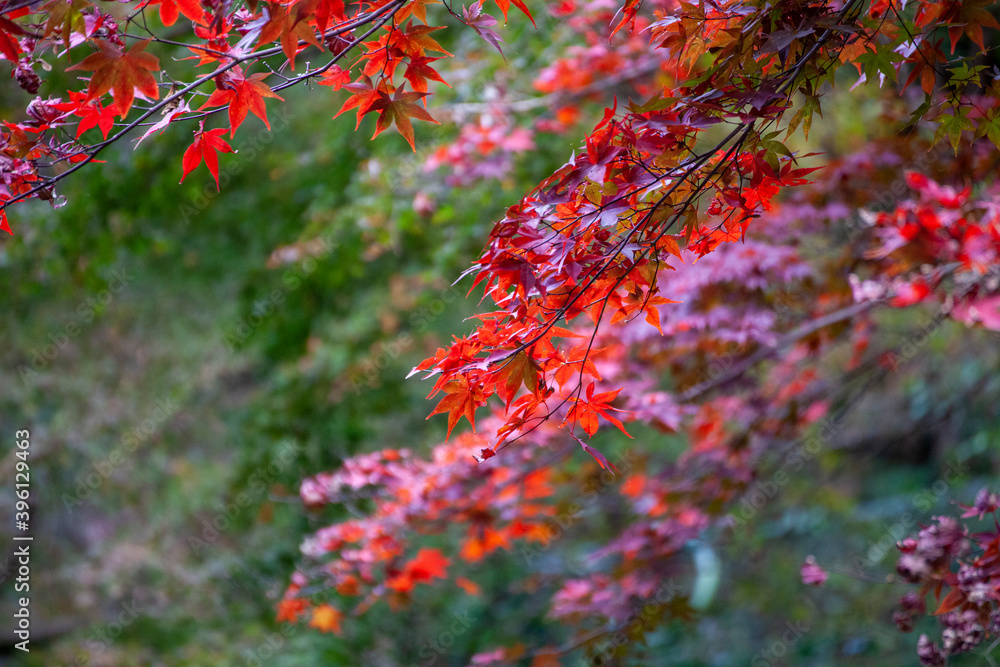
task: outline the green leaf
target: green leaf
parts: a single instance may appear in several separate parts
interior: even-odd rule
[[[969,108],[956,109],[955,115],[943,114],[937,118],[939,125],[934,138],[934,143],[937,143],[943,136],[947,135],[957,155],[963,129],[964,130],[975,130],[975,127],[971,120],[966,117],[970,110]]]
[[[919,121],[923,120],[926,115],[930,110],[932,101],[932,97],[925,94],[925,101],[911,113],[910,118],[907,123],[899,133],[905,133],[912,129]]]
[[[776,174],[780,172],[780,165],[779,160],[776,153],[772,150],[768,150],[765,154],[764,159],[771,167]]]
[[[974,135],[975,140],[986,136],[996,147],[1000,148],[1000,117],[993,108],[987,112],[987,117],[979,122]]]
[[[873,81],[876,74],[881,73],[894,82],[896,81],[896,69],[892,63],[903,61],[903,57],[899,54],[891,51],[888,45],[883,44],[878,46],[876,53],[869,52],[865,53],[858,57],[858,62],[864,65],[865,74],[868,81]]]
[[[793,116],[789,123],[786,135],[786,139],[793,134],[800,124],[803,130],[804,138],[808,140],[808,134],[811,127],[812,117],[814,112],[822,116],[820,101],[818,96],[808,95],[802,106]]]
[[[773,140],[766,140],[761,142],[761,146],[766,149],[770,153],[778,153],[792,159],[792,153],[784,144],[779,141]]]

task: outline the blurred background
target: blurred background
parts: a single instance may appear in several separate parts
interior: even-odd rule
[[[376,609],[352,621],[342,635],[275,623],[275,609],[297,561],[301,539],[326,521],[305,511],[297,492],[301,481],[361,452],[404,446],[424,452],[444,438],[445,418],[430,419],[426,383],[403,379],[413,366],[467,326],[476,304],[450,285],[479,253],[495,220],[526,191],[564,162],[610,96],[581,102],[579,117],[552,118],[553,132],[537,132],[520,147],[493,149],[476,174],[451,170],[437,147],[456,144],[464,123],[479,122],[475,104],[494,98],[538,95],[530,84],[566,45],[584,40],[559,20],[538,11],[539,29],[514,20],[503,33],[510,45],[507,65],[468,31],[450,31],[438,40],[456,56],[435,99],[443,125],[417,124],[417,154],[394,132],[370,141],[373,122],[330,121],[346,96],[323,89],[286,91],[287,103],[269,108],[273,132],[251,117],[233,155],[222,157],[221,194],[203,169],[180,184],[180,156],[191,138],[184,124],[145,141],[138,151],[126,143],[104,153],[105,163],[64,182],[65,207],[28,206],[13,215],[14,237],[0,239],[0,426],[0,490],[8,499],[15,461],[10,445],[15,429],[30,429],[33,521],[31,654],[14,651],[11,521],[0,522],[4,584],[0,589],[0,663],[14,665],[466,665],[474,653],[520,638],[543,644],[562,636],[542,597],[509,589],[528,575],[523,560],[501,549],[478,564],[482,594],[472,599],[451,589],[429,590],[407,610]],[[934,328],[920,354],[890,380],[861,396],[808,475],[793,476],[747,531],[706,536],[708,560],[691,559],[691,576],[714,580],[710,604],[690,621],[673,621],[649,636],[632,663],[638,665],[915,664],[915,635],[898,634],[890,619],[898,593],[883,582],[895,567],[893,548],[861,574],[852,570],[851,554],[865,554],[888,533],[911,532],[934,514],[955,512],[952,499],[968,502],[995,477],[1000,456],[996,335],[947,322]],[[877,135],[882,98],[846,88],[835,91],[810,139],[831,157],[846,155]],[[616,527],[610,514],[571,532],[539,567],[557,567],[611,538]],[[602,449],[614,462],[631,453],[648,458],[676,456],[677,442],[651,429],[632,442],[609,434]],[[885,314],[883,334],[903,339],[926,322],[929,313],[914,309]],[[824,589],[805,589],[798,574],[804,554],[814,554],[832,573]],[[470,622],[431,663],[418,650],[453,624],[453,612]],[[23,93],[4,86],[0,102],[6,109],[24,108]],[[953,664],[997,664],[984,653]],[[913,512],[913,523],[898,526],[904,512]]]

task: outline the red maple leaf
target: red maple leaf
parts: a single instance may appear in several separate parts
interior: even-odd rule
[[[608,411],[622,411],[611,406],[621,389],[598,394],[594,395],[595,383],[591,382],[587,388],[587,400],[577,398],[573,399],[574,403],[567,414],[566,422],[578,421],[586,433],[591,436],[598,430],[598,416],[602,416],[613,424],[627,436],[632,437],[625,429],[621,421]]]
[[[415,56],[411,58],[406,70],[404,76],[410,83],[413,89],[418,92],[426,93],[428,89],[427,83],[427,79],[438,81],[450,87],[444,79],[429,64],[442,58],[431,58],[423,56]]]
[[[356,130],[360,125],[363,116],[370,111],[382,109],[389,101],[389,93],[383,80],[375,87],[370,77],[364,75],[357,81],[350,84],[343,85],[344,89],[353,93],[334,117],[335,118],[352,109],[357,109],[356,116],[357,120]]]
[[[498,380],[497,385],[497,393],[504,401],[508,407],[523,383],[532,393],[536,393],[538,388],[538,376],[540,369],[538,363],[522,350],[510,359],[501,362],[496,372]]]
[[[232,137],[247,115],[248,111],[261,119],[270,131],[270,126],[266,114],[264,97],[285,100],[276,94],[263,81],[270,73],[266,72],[245,76],[241,68],[237,66],[228,72],[216,78],[217,88],[199,110],[209,107],[229,105],[229,117]]]
[[[20,44],[14,35],[21,35],[25,34],[23,29],[17,24],[5,17],[0,17],[0,52],[10,61],[15,63],[19,60],[19,56],[21,52]]]
[[[77,130],[76,138],[80,137],[84,132],[97,126],[101,131],[104,139],[107,139],[108,134],[113,125],[117,110],[114,104],[107,107],[103,106],[99,100],[88,103],[88,97],[84,92],[70,91],[70,101],[53,105],[59,110],[69,112],[81,117]]]
[[[386,587],[401,592],[409,592],[416,583],[428,582],[434,578],[445,578],[447,568],[450,564],[450,560],[444,556],[438,549],[428,548],[422,548],[413,559],[405,565],[402,572],[386,581]]]
[[[314,29],[308,23],[309,13],[305,5],[297,5],[291,12],[284,6],[278,3],[268,3],[267,10],[270,19],[261,29],[256,48],[260,48],[280,38],[280,42],[284,53],[289,62],[290,69],[294,71],[295,57],[299,50],[299,42],[304,41],[322,50],[322,46],[316,37]]]
[[[180,182],[182,183],[186,176],[204,161],[210,172],[213,176],[219,190],[217,151],[227,153],[234,152],[232,148],[221,136],[227,131],[223,128],[203,131],[203,122],[195,133],[195,140],[185,151],[182,162],[183,174]]]
[[[349,71],[343,69],[337,65],[334,65],[321,75],[319,85],[330,86],[334,90],[338,90],[351,81],[351,76]]]
[[[159,17],[164,26],[172,26],[176,21],[179,12],[192,21],[201,25],[207,25],[205,14],[202,8],[197,0],[147,0],[138,6],[139,9],[159,4]]]
[[[501,10],[504,16],[505,22],[506,23],[508,19],[508,11],[511,4],[513,4],[525,14],[531,21],[534,27],[535,23],[533,18],[527,7],[522,0],[495,0],[497,5]]]
[[[345,9],[343,0],[308,0],[300,4],[304,5],[302,11],[302,15],[307,18],[312,15],[314,19],[318,34],[323,35],[326,31],[331,18],[336,22],[346,21]]]
[[[76,135],[77,139],[84,132],[96,126],[99,128],[104,139],[107,139],[109,131],[113,127],[115,114],[117,116],[117,105],[113,104],[108,107],[104,107],[99,100],[90,104],[80,107],[76,113],[81,116]]]

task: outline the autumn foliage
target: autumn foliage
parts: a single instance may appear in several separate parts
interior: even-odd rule
[[[605,110],[564,164],[508,209],[463,278],[482,303],[473,328],[416,367],[446,423],[447,439],[427,456],[393,448],[359,456],[303,482],[301,498],[311,510],[362,497],[373,499],[369,515],[321,528],[302,546],[304,561],[279,605],[278,618],[335,633],[383,599],[395,610],[411,602],[422,588],[453,585],[476,596],[475,564],[500,551],[519,553],[528,563],[585,516],[591,498],[610,493],[633,519],[593,557],[612,566],[554,582],[550,614],[573,632],[565,647],[499,647],[474,664],[507,663],[527,656],[548,665],[577,647],[592,653],[600,636],[625,630],[637,636],[662,619],[690,617],[698,601],[679,593],[636,622],[634,603],[652,598],[685,547],[711,527],[739,527],[730,511],[768,459],[805,459],[792,444],[812,427],[831,423],[849,397],[835,395],[824,355],[849,337],[848,374],[864,379],[893,372],[897,350],[878,348],[874,309],[923,305],[971,326],[1000,329],[1000,208],[995,178],[1000,132],[1000,77],[978,59],[1000,30],[989,6],[979,0],[894,2],[626,1],[623,5],[567,0],[542,9],[567,20],[584,41],[547,66],[533,82],[553,113],[527,124],[500,104],[432,154],[430,168],[447,168],[453,185],[501,171],[510,155],[530,149],[535,132],[573,133],[584,105],[597,100]],[[219,187],[219,160],[238,148],[239,131],[251,113],[269,127],[266,106],[284,103],[279,91],[313,80],[360,124],[373,116],[375,138],[393,125],[414,151],[418,141],[413,119],[435,124],[433,92],[446,84],[449,53],[438,40],[445,29],[472,30],[487,48],[505,48],[496,9],[505,22],[530,20],[540,10],[516,0],[458,6],[422,0],[244,2],[151,0],[118,13],[84,0],[0,6],[0,49],[21,89],[36,94],[43,55],[84,76],[61,97],[36,98],[0,134],[2,217],[29,198],[60,202],[56,186],[124,137],[141,132],[140,141],[185,124],[194,134],[181,160],[180,181],[204,164]],[[842,163],[825,164],[806,147],[826,94],[846,79],[897,93],[905,106],[884,119],[899,132]],[[689,448],[665,469],[610,459],[590,440],[609,427],[631,438],[634,425],[685,436]],[[952,586],[943,610],[973,611],[983,628],[1000,598],[995,589],[976,603],[945,573],[954,549],[909,576],[927,594]],[[905,181],[905,195],[877,212],[878,184],[887,169]],[[900,170],[933,148],[939,158],[922,170]],[[336,602],[311,603],[315,584],[336,593]],[[559,491],[574,474],[585,490],[579,498]],[[859,221],[837,245],[826,245],[856,213]],[[979,540],[985,554],[967,567],[981,568],[996,544]],[[581,447],[595,466],[574,467]],[[732,360],[717,374],[708,371],[719,356]]]

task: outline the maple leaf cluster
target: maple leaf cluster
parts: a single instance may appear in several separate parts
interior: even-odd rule
[[[655,166],[659,179],[690,181],[670,197],[683,200],[686,189],[718,191],[713,216],[742,209],[722,230],[698,227],[677,200],[658,204],[664,219],[670,206],[701,238],[703,251],[742,233],[744,220],[766,204],[779,188],[799,182],[786,145],[756,126],[782,119],[796,90],[806,98],[789,122],[788,131],[801,127],[807,135],[823,82],[832,80],[838,65],[853,65],[865,79],[895,80],[905,73],[904,89],[918,79],[927,99],[914,113],[914,121],[929,117],[956,148],[965,133],[1000,141],[996,100],[998,82],[984,66],[955,55],[964,37],[983,50],[988,33],[1000,26],[980,0],[956,3],[925,1],[896,5],[889,1],[779,6],[733,0],[721,3],[626,2],[621,10],[604,0],[564,2],[550,8],[586,43],[557,58],[534,82],[551,97],[555,119],[544,119],[548,130],[568,129],[578,117],[576,102],[626,83],[648,102],[635,107],[636,118],[652,119],[683,141],[657,144],[646,131],[622,137],[638,150],[628,159]],[[249,111],[267,123],[264,98],[281,99],[275,91],[313,79],[352,94],[340,112],[357,109],[358,118],[376,114],[376,136],[393,124],[415,149],[413,119],[436,122],[425,108],[431,82],[447,85],[436,64],[450,55],[433,35],[444,27],[427,22],[435,0],[292,0],[288,2],[198,3],[191,0],[145,0],[131,15],[109,12],[88,0],[17,5],[0,17],[0,56],[13,65],[12,78],[32,95],[45,84],[37,70],[49,67],[43,56],[50,51],[67,71],[91,72],[84,91],[67,90],[68,102],[61,97],[37,98],[28,105],[29,121],[7,122],[0,200],[0,225],[6,225],[7,207],[31,197],[56,202],[55,185],[94,160],[109,145],[144,127],[144,138],[177,122],[198,121],[228,108],[231,137]],[[721,155],[740,164],[718,168],[693,148],[692,136],[710,125],[737,121],[750,124],[737,149]],[[461,21],[498,50],[503,40],[492,28],[496,23],[481,1],[462,8]],[[193,39],[185,42],[158,36],[145,16],[155,11],[162,26],[176,26],[182,15]],[[628,189],[649,204],[654,183],[637,182]],[[965,89],[980,86],[987,96],[971,105]],[[201,153],[221,151],[195,131]],[[628,185],[628,177],[599,180],[588,174],[594,184]],[[81,140],[92,127],[100,127],[103,141]],[[614,21],[618,44],[606,41],[607,22]],[[947,69],[948,95],[939,90],[937,76]],[[306,70],[295,71],[302,52],[312,52]],[[506,22],[511,0],[494,0]],[[719,187],[718,179],[748,183],[749,187]],[[182,71],[184,59],[208,70]],[[516,0],[512,4],[535,23],[526,5]],[[182,50],[188,58],[162,58],[171,50]],[[552,180],[539,189],[545,191],[566,181]],[[75,142],[63,131],[76,123]],[[78,50],[87,44],[93,51],[80,59]],[[277,89],[263,80],[277,75]],[[191,103],[208,94],[202,106]]]
[[[485,557],[500,550],[519,555],[531,566],[574,523],[586,502],[622,502],[636,518],[620,535],[591,555],[593,559],[619,563],[609,573],[561,581],[552,601],[551,617],[570,624],[595,617],[618,623],[628,619],[634,602],[657,588],[662,564],[678,558],[688,542],[720,519],[719,509],[735,501],[754,476],[752,465],[766,450],[734,446],[744,428],[769,418],[756,432],[758,438],[783,436],[823,417],[823,401],[793,418],[779,414],[810,390],[809,374],[796,364],[778,367],[754,399],[725,395],[703,404],[684,404],[681,396],[657,390],[652,378],[664,367],[665,350],[670,350],[679,373],[687,365],[691,383],[709,352],[732,344],[725,326],[696,325],[703,335],[697,336],[679,320],[662,336],[644,321],[619,322],[602,334],[589,364],[605,381],[624,383],[628,409],[614,409],[620,391],[591,392],[584,402],[566,404],[562,414],[567,419],[584,408],[594,412],[580,417],[582,428],[598,431],[602,420],[614,428],[626,428],[621,419],[690,435],[693,449],[672,467],[644,472],[642,462],[611,459],[560,429],[558,420],[546,421],[531,433],[532,446],[494,452],[485,434],[504,423],[499,409],[481,421],[479,433],[465,432],[436,447],[426,459],[409,450],[388,449],[351,458],[338,470],[305,480],[300,491],[304,504],[313,509],[362,497],[377,499],[372,515],[321,528],[301,545],[305,559],[297,575],[337,592],[353,612],[364,612],[383,599],[396,609],[412,601],[411,590],[437,581],[413,575],[409,563],[419,554],[428,535],[455,545],[451,555],[438,546],[440,571],[468,593],[475,566]],[[786,276],[790,285],[806,272],[793,247],[752,239],[752,251],[734,243],[718,253],[718,261],[683,264],[670,275],[686,275],[685,311],[693,323],[716,310],[720,292],[741,293],[749,311],[769,312],[767,287]],[[556,464],[582,447],[595,458],[597,467],[583,477],[584,499],[559,497]],[[517,361],[498,393],[513,405],[518,391],[533,392],[525,382],[527,356]],[[449,413],[449,431],[471,406],[469,393],[458,386],[443,399],[439,409]],[[742,352],[776,337],[773,331],[762,329],[737,348]],[[668,613],[680,616],[690,613],[686,593],[671,600]],[[735,328],[744,313],[713,314]],[[292,586],[284,605],[301,590]]]
[[[930,38],[937,18],[958,16],[940,6],[933,13],[920,6],[914,20],[921,34],[908,40],[877,11],[852,15],[849,4],[824,16],[789,16],[784,28],[754,37],[739,26],[755,20],[749,7],[657,9],[658,21],[648,24],[655,52],[667,53],[674,72],[692,76],[643,105],[632,105],[623,117],[609,108],[581,151],[497,223],[490,244],[470,271],[498,310],[481,316],[483,325],[414,369],[437,377],[431,396],[443,389],[450,394],[434,412],[449,412],[449,430],[462,415],[473,423],[475,410],[497,393],[508,407],[508,421],[497,431],[493,448],[499,450],[554,414],[549,401],[574,405],[563,424],[592,436],[602,409],[589,403],[599,377],[586,365],[593,343],[566,351],[553,339],[564,338],[561,325],[585,313],[596,327],[641,316],[660,329],[659,305],[678,300],[660,294],[671,281],[657,279],[660,267],[675,265],[682,247],[700,257],[726,243],[744,240],[751,221],[772,209],[773,200],[782,189],[803,184],[810,173],[778,138],[780,131],[755,130],[779,123],[790,106],[782,91],[795,84],[808,102],[788,121],[787,134],[800,126],[807,135],[813,111],[819,111],[817,86],[829,73],[810,59],[790,60],[797,53],[818,54],[817,61],[853,63],[864,74],[864,64],[878,56],[887,40],[897,45],[882,76],[895,77],[912,52]],[[736,68],[738,57],[725,55],[737,34],[742,39],[759,39],[752,62],[766,80],[749,83]],[[533,396],[524,395],[513,405],[498,388],[525,368],[524,354],[535,372]],[[713,150],[693,151],[703,132],[740,122]],[[853,16],[861,19],[863,35],[846,35],[826,25]],[[641,16],[627,8],[619,28],[642,26]],[[712,49],[720,53],[703,74],[696,58]],[[922,286],[918,285],[896,301],[913,303]],[[985,107],[993,109],[996,101],[989,97]],[[812,80],[803,73],[814,69]]]
[[[776,460],[790,473],[804,468],[815,455],[809,429],[837,423],[831,408],[853,398],[853,389],[840,385],[843,367],[823,361],[847,341],[855,351],[848,368],[861,377],[882,377],[891,370],[882,361],[894,348],[877,345],[879,324],[870,314],[877,307],[939,306],[945,316],[974,325],[962,317],[961,299],[987,297],[983,291],[963,291],[978,270],[962,240],[993,236],[996,194],[988,160],[965,174],[966,161],[935,161],[939,179],[907,172],[913,198],[899,198],[886,213],[865,213],[882,191],[888,167],[910,163],[925,148],[896,140],[881,140],[817,173],[817,181],[766,211],[748,228],[744,242],[727,243],[704,256],[685,248],[649,278],[659,284],[671,284],[676,303],[655,303],[656,317],[633,310],[555,330],[559,336],[577,343],[549,374],[532,365],[532,356],[518,351],[495,378],[496,404],[482,420],[474,420],[479,386],[460,375],[443,389],[437,412],[448,414],[448,439],[424,459],[407,450],[386,450],[349,459],[339,471],[320,474],[302,484],[302,499],[311,509],[373,493],[377,501],[369,516],[324,527],[305,541],[300,575],[341,593],[343,611],[364,611],[384,599],[395,609],[412,601],[412,590],[423,585],[451,586],[476,595],[476,569],[485,555],[502,554],[519,559],[527,577],[539,577],[550,585],[549,616],[577,634],[566,646],[539,647],[530,654],[555,660],[575,647],[595,652],[594,626],[641,634],[669,618],[685,619],[695,613],[686,582],[649,618],[636,613],[657,595],[665,577],[685,582],[688,545],[714,528],[738,529],[749,520],[740,509]],[[575,437],[564,424],[579,425],[581,437],[642,428],[683,436],[687,449],[672,463],[652,465],[644,456],[614,456]],[[583,561],[584,572],[544,572],[542,554],[559,547],[564,535],[586,530],[584,516],[594,508],[613,508],[628,519]],[[894,302],[890,292],[858,303],[852,271],[884,286],[909,273],[931,274],[947,269],[954,280],[935,284],[936,301]],[[492,434],[505,427],[510,413],[547,389],[550,419],[540,421],[517,447],[496,448]],[[481,653],[474,664],[506,664],[528,655],[525,645],[516,644]],[[409,564],[431,547],[443,577],[412,576]],[[831,250],[827,241],[860,211],[868,221],[849,236],[851,241]],[[906,234],[907,243],[884,252],[907,221],[925,221],[927,226]],[[582,447],[596,461],[574,473],[564,462]],[[977,197],[952,184],[968,178],[987,183]],[[594,379],[580,396],[568,388],[581,372]],[[475,424],[475,432],[452,433],[461,418]],[[822,583],[818,568],[807,571],[810,584]],[[615,314],[630,307],[628,298],[615,301]],[[944,572],[947,557],[932,564]]]
[[[933,614],[939,617],[942,633],[940,645],[923,633],[918,641],[917,652],[921,665],[937,666],[946,665],[948,657],[973,651],[987,638],[1000,635],[1000,526],[997,522],[997,512],[1000,507],[1000,496],[985,488],[978,493],[972,506],[960,505],[965,511],[960,518],[938,517],[916,534],[899,542],[897,546],[901,553],[896,566],[897,572],[905,581],[919,586],[919,590],[907,593],[901,599],[893,619],[902,632],[912,632],[914,620],[927,613],[925,598],[932,592],[939,603]],[[981,520],[987,515],[991,517],[993,526],[984,531],[972,533],[964,520]]]
[[[981,0],[936,0],[819,3],[746,1],[582,3],[566,0],[551,7],[584,42],[556,57],[533,82],[555,118],[524,130],[501,105],[462,130],[454,148],[435,153],[431,163],[452,166],[454,181],[506,167],[536,131],[567,131],[582,119],[576,105],[597,96],[605,109],[564,164],[508,209],[467,274],[487,305],[475,327],[413,369],[432,380],[433,415],[447,414],[447,439],[425,460],[401,449],[362,455],[303,484],[301,495],[309,508],[365,496],[376,499],[370,516],[322,528],[303,545],[308,560],[279,605],[280,620],[304,620],[323,632],[341,632],[345,601],[311,602],[305,583],[318,579],[361,612],[384,599],[398,608],[414,594],[501,549],[552,543],[552,518],[561,516],[553,465],[581,449],[594,461],[585,474],[631,474],[615,497],[636,517],[599,553],[614,563],[603,575],[562,582],[551,609],[557,619],[627,621],[629,605],[650,595],[661,563],[677,558],[689,539],[729,520],[724,511],[752,484],[764,460],[796,454],[781,447],[824,418],[832,401],[819,359],[847,330],[857,334],[850,370],[886,370],[868,344],[878,326],[864,314],[887,300],[899,307],[936,300],[953,319],[1000,329],[996,263],[1000,230],[991,158],[1000,142],[1000,78],[965,53],[970,43],[981,51],[1000,28]],[[415,151],[415,119],[434,124],[428,103],[448,59],[433,12],[445,10],[497,50],[503,43],[483,0],[458,8],[424,0],[298,0],[263,2],[148,0],[130,14],[112,13],[89,0],[53,1],[0,12],[0,51],[18,85],[33,96],[47,84],[38,73],[54,59],[85,77],[75,89],[30,101],[21,120],[0,126],[0,228],[9,231],[6,208],[31,197],[61,203],[54,187],[129,133],[143,131],[138,143],[179,123],[198,121],[181,161],[181,181],[204,163],[218,186],[220,161],[250,114],[268,126],[267,105],[282,102],[281,90],[313,80],[345,99],[336,117],[353,110],[357,126],[373,116],[374,138],[393,126]],[[803,262],[797,239],[840,223],[868,199],[839,196],[835,202],[793,198],[818,174],[787,141],[799,128],[807,141],[824,92],[843,67],[857,71],[859,83],[892,84],[917,105],[906,128],[931,126],[938,140],[981,155],[965,173],[990,184],[975,194],[958,178],[907,177],[917,198],[868,217],[868,247],[832,253],[825,266]],[[626,471],[591,443],[608,426],[628,437],[632,424],[682,434],[690,446],[678,460],[660,469]],[[155,11],[164,27],[185,19],[183,41],[159,37],[148,20]],[[535,22],[522,0],[494,0],[506,22],[512,6]],[[859,162],[830,169],[858,177],[875,169]],[[828,175],[814,192],[845,190],[842,180]],[[853,271],[867,275],[825,286],[819,279]],[[602,103],[625,83],[629,101]],[[780,313],[778,285],[796,295]],[[450,439],[463,418],[474,430]],[[425,546],[416,535],[441,537],[441,545]],[[945,525],[948,549],[962,541]],[[456,576],[456,586],[475,592],[473,582]],[[730,359],[718,373],[710,365],[719,357]],[[688,614],[681,598],[671,615]],[[955,627],[975,618],[952,616]],[[756,376],[748,371],[774,359]],[[461,546],[445,551],[449,536]]]
[[[249,113],[257,116],[269,128],[265,99],[284,101],[277,91],[314,79],[324,86],[350,93],[339,114],[356,109],[358,122],[370,113],[376,116],[374,137],[394,125],[415,151],[413,119],[436,123],[425,107],[430,83],[447,84],[434,63],[450,56],[433,35],[445,27],[428,24],[428,8],[438,0],[297,0],[261,3],[197,2],[190,0],[145,0],[129,15],[108,11],[89,0],[25,4],[0,17],[0,55],[15,66],[12,75],[21,87],[33,94],[46,84],[35,70],[49,68],[47,54],[50,50],[67,71],[90,73],[82,90],[69,89],[64,97],[36,98],[28,107],[29,121],[5,124],[1,162],[0,225],[7,231],[6,207],[31,197],[57,202],[54,185],[95,159],[104,149],[136,130],[145,130],[137,143],[177,122],[198,121],[193,141],[182,161],[182,180],[203,162],[218,185],[218,154],[236,151],[218,137],[227,129],[232,139]],[[187,42],[159,36],[145,15],[156,11],[162,26],[179,26]],[[204,122],[222,110],[228,113],[228,128],[205,128]],[[499,0],[496,4],[506,19],[511,0]],[[88,140],[87,131],[98,127],[103,140]],[[481,3],[474,5],[480,23],[488,17]],[[513,5],[531,19],[527,6],[516,0]],[[301,52],[310,51],[305,69],[301,69]],[[91,53],[81,58],[81,47],[91,47]]]
[[[534,148],[533,133],[529,128],[516,127],[499,108],[497,113],[484,113],[479,115],[476,121],[462,124],[458,137],[438,147],[425,161],[424,168],[429,172],[444,168],[448,170],[444,183],[452,187],[465,186],[479,180],[503,178],[512,171],[514,156],[530,151]]]
[[[1000,213],[995,183],[978,198],[972,198],[970,185],[957,191],[954,187],[940,185],[923,174],[912,172],[906,174],[906,183],[917,193],[917,199],[903,202],[890,212],[870,213],[867,217],[878,244],[866,252],[866,258],[878,261],[877,272],[871,279],[855,281],[855,293],[858,300],[890,298],[893,306],[906,306],[932,299],[948,303],[951,317],[969,324],[978,324],[994,330],[1000,329]]]
[[[317,577],[347,600],[353,599],[356,613],[364,611],[385,597],[394,609],[409,603],[414,587],[450,577],[469,594],[476,594],[477,587],[466,579],[454,576],[453,561],[436,548],[415,546],[420,540],[412,531],[424,534],[449,533],[460,540],[459,558],[466,563],[475,563],[500,548],[510,549],[515,541],[544,542],[550,540],[550,527],[546,520],[557,512],[551,500],[555,490],[550,483],[554,470],[533,459],[529,450],[512,457],[501,466],[481,466],[468,453],[483,446],[482,438],[470,433],[435,448],[429,461],[419,458],[409,450],[386,450],[351,458],[335,473],[317,475],[302,484],[301,495],[306,506],[314,509],[356,497],[375,497],[378,509],[371,517],[347,521],[319,530],[302,545],[303,554],[317,563],[331,555],[337,556],[320,569],[303,568],[304,573]],[[285,599],[293,599],[298,589],[290,589]]]

